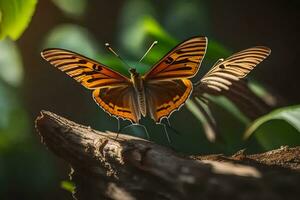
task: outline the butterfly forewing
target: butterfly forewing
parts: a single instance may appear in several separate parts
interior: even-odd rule
[[[143,78],[150,81],[155,80],[171,79],[190,78],[194,76],[197,72],[200,66],[202,60],[205,54],[207,45],[207,37],[194,37],[183,42],[174,48],[155,65],[152,68],[149,72],[145,74]]]
[[[92,89],[103,87],[111,87],[123,85],[127,85],[131,82],[128,78],[110,69],[104,65],[97,62],[93,60],[73,52],[67,50],[59,49],[48,49],[44,50],[41,54],[43,58],[59,69],[64,72],[87,88]]]
[[[229,90],[230,86],[232,85],[232,81],[236,81],[240,79],[245,77],[252,69],[262,61],[270,54],[271,50],[268,47],[259,46],[251,48],[236,53],[224,60],[219,60],[207,74],[203,76],[203,78],[197,83],[194,85],[199,86],[199,85],[203,88],[211,89],[217,92],[221,92],[223,90]]]

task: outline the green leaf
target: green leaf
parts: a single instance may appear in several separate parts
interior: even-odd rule
[[[282,145],[289,145],[291,146],[300,144],[300,105],[294,105],[296,106],[291,106],[278,109],[266,115],[265,115],[254,121],[246,131],[244,135],[245,140],[251,136],[256,137],[259,143],[266,149],[272,149],[278,147]]]
[[[34,12],[37,1],[38,0],[9,0],[11,1],[4,0],[0,0],[0,11],[1,15],[0,22],[0,39],[2,39],[7,36],[8,36],[14,40],[18,39],[21,35],[28,25]]]
[[[65,190],[70,192],[73,193],[74,193],[75,189],[76,188],[74,183],[70,181],[61,181],[61,188],[65,189]]]

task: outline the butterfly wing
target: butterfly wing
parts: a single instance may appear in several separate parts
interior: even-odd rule
[[[190,80],[186,79],[179,79],[177,80],[166,80],[162,81],[152,82],[146,85],[145,90],[147,99],[147,103],[148,111],[150,114],[151,118],[155,120],[156,122],[160,122],[162,118],[167,117],[174,111],[179,109],[185,102],[189,97],[191,93],[192,89],[192,84]]]
[[[207,45],[207,37],[194,37],[183,42],[174,48],[155,65],[152,68],[149,72],[145,74],[143,78],[146,80],[159,80],[189,78],[193,77],[197,72],[200,66],[202,60],[205,54]]]
[[[141,114],[136,101],[134,90],[132,86],[126,87],[128,86],[119,86],[121,87],[103,88],[99,88],[94,90],[93,93],[93,97],[97,104],[105,111],[114,116],[124,118],[122,119],[127,119],[134,123],[138,123],[141,117]]]
[[[239,79],[243,78],[262,61],[272,52],[268,47],[260,46],[256,47],[250,48],[236,53],[224,60],[220,59],[212,68],[199,82],[195,84],[195,87],[200,87],[209,91],[220,93],[221,91],[228,90],[234,81],[238,81]]]
[[[42,57],[60,70],[64,72],[87,88],[93,90],[93,97],[96,102],[103,110],[116,117],[120,117],[124,119],[127,119],[133,122],[137,122],[140,118],[140,114],[137,108],[134,98],[133,88],[130,80],[126,77],[91,59],[70,51],[61,49],[47,49],[41,52]]]
[[[153,67],[150,71],[143,76],[145,83],[145,87],[148,111],[153,119],[158,123],[162,118],[167,117],[174,111],[180,108],[188,98],[192,90],[192,82],[186,78],[192,78],[197,72],[199,68],[206,51],[207,43],[207,37],[194,37],[183,42],[174,48],[155,65]]]
[[[110,87],[122,85],[127,85],[131,82],[128,78],[110,69],[106,66],[86,57],[68,50],[59,49],[55,48],[56,49],[47,49],[42,51],[41,54],[42,57],[60,70],[64,72],[71,77],[88,89],[92,89],[110,86]]]

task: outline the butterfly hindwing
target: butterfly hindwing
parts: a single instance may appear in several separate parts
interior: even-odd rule
[[[152,82],[146,85],[145,88],[147,99],[148,111],[152,119],[159,123],[162,118],[167,117],[174,111],[179,109],[185,102],[189,97],[191,93],[192,89],[192,84],[190,80],[186,79],[179,79],[177,80],[168,80],[156,82]]]
[[[105,88],[99,88],[94,90],[93,93],[93,97],[97,104],[105,111],[109,113],[114,116],[129,120],[134,123],[138,123],[141,117],[141,114],[138,108],[134,92],[132,86],[126,87],[128,86],[119,86],[121,87]]]
[[[128,85],[130,81],[128,78],[110,69],[104,65],[97,62],[93,60],[79,54],[66,50],[54,48],[55,49],[47,49],[41,52],[42,57],[60,70],[64,72],[87,88],[92,89],[103,87],[124,85]]]
[[[196,87],[200,86],[202,88],[210,90],[216,92],[220,92],[224,90],[229,90],[230,86],[231,86],[233,81],[237,81],[242,78],[243,78],[262,61],[272,52],[268,47],[260,46],[256,46],[258,47],[249,48],[234,54],[226,59],[225,60],[221,59],[214,65],[210,71],[203,76],[199,82],[195,84]]]
[[[144,79],[149,81],[158,80],[175,79],[186,78],[190,78],[194,76],[197,72],[200,66],[202,60],[205,54],[207,45],[207,37],[194,37],[183,42],[174,48],[155,65],[154,65],[150,71],[143,76]]]

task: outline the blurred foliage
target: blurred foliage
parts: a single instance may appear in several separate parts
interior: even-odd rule
[[[10,90],[4,86],[5,85],[0,84],[0,94],[1,92],[0,101],[0,107],[1,111],[0,120],[0,153],[1,153],[15,149],[18,144],[22,143],[28,139],[28,133],[29,129],[28,125],[29,125],[26,111],[22,107],[18,99],[18,95],[16,95],[14,90]],[[14,125],[18,123],[18,126]],[[19,134],[22,132],[23,134]]]
[[[24,196],[33,198],[48,191],[48,188],[53,188],[56,183],[55,181],[56,177],[54,172],[53,159],[50,155],[46,155],[46,150],[41,151],[37,145],[35,135],[31,134],[32,130],[32,122],[29,117],[21,95],[18,88],[21,80],[14,77],[21,77],[16,69],[10,69],[16,73],[10,81],[1,78],[6,76],[2,73],[6,72],[10,73],[9,70],[3,67],[13,68],[18,66],[3,66],[2,63],[13,63],[19,64],[23,67],[20,60],[21,56],[18,50],[11,51],[10,48],[17,48],[14,43],[6,41],[0,41],[0,47],[6,46],[7,48],[5,59],[14,59],[9,62],[1,62],[0,68],[4,68],[0,72],[0,146],[0,184],[1,188],[0,193],[0,197],[6,199],[4,191],[13,191],[17,184],[22,186],[22,189],[18,189],[18,193],[10,194],[8,199],[19,199]],[[32,190],[39,191],[33,194]],[[17,85],[15,84],[15,80],[18,80]],[[14,47],[7,47],[10,45]]]
[[[1,42],[0,43],[0,53],[1,51],[0,58],[0,69],[1,73],[0,74],[0,78],[8,84],[15,87],[21,84],[21,83],[23,79],[23,70],[20,56],[18,48],[15,43],[14,43],[10,40],[7,39]]]
[[[46,36],[46,40],[43,46],[45,48],[62,48],[70,50],[84,55],[90,58],[96,59],[98,55],[101,55],[99,51],[98,43],[91,33],[85,28],[81,26],[73,24],[60,24],[50,31]]]
[[[35,197],[48,192],[49,188],[53,188],[56,183],[55,179],[57,179],[53,163],[53,157],[45,156],[46,151],[41,151],[36,143],[35,136],[31,134],[33,121],[31,121],[23,101],[21,90],[24,78],[22,58],[19,48],[15,42],[11,41],[11,39],[15,40],[19,38],[28,25],[34,12],[37,0],[12,0],[10,1],[0,0],[0,39],[3,41],[0,41],[0,188],[0,199],[23,199],[23,197],[30,199],[34,199]],[[18,187],[17,191],[13,190]],[[5,192],[10,191],[10,193]]]
[[[75,184],[73,182],[69,181],[62,181],[61,184],[61,188],[62,188],[71,193],[74,193],[75,191]]]
[[[278,101],[275,96],[271,94],[271,92],[267,90],[267,88],[263,86],[263,85],[258,82],[254,80],[252,80],[248,82],[248,85],[253,92],[267,103],[268,105],[275,106],[278,104]]]
[[[166,15],[164,21],[164,27],[170,32],[174,33],[174,36],[179,37],[183,35],[199,34],[206,35],[209,31],[210,27],[210,23],[208,9],[205,1],[190,0],[184,3],[181,1],[176,1],[172,4],[168,4],[168,8],[166,11]]]
[[[62,10],[67,16],[75,18],[79,18],[83,16],[86,12],[87,6],[87,1],[85,0],[52,0],[54,4]]]
[[[14,40],[18,39],[21,35],[28,25],[34,12],[37,1],[38,0],[9,0],[11,1],[4,0],[0,0],[0,17],[1,15],[0,22],[0,39],[2,39],[7,36]]]

